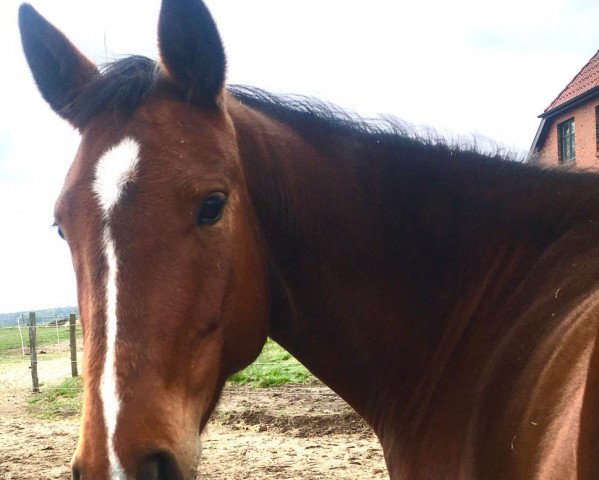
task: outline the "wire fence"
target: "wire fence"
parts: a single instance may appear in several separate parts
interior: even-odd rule
[[[45,316],[37,315],[34,311],[27,314],[20,314],[0,327],[0,388],[9,389],[29,388],[38,393],[41,385],[50,388],[55,381],[69,376],[77,376],[79,372],[79,364],[82,354],[82,335],[81,326],[75,314]]]
[[[0,389],[28,389],[34,392],[55,388],[59,384],[61,389],[67,388],[62,380],[71,376],[75,377],[79,375],[83,351],[82,329],[78,317],[74,314],[37,315],[34,311],[27,314],[20,314],[0,327]],[[260,386],[270,386],[282,383],[301,383],[311,376],[298,361],[278,346],[269,341],[259,358],[243,371],[231,377],[234,383],[247,383]],[[80,383],[74,388],[81,389]]]

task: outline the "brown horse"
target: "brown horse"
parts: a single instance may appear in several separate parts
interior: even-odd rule
[[[100,70],[28,4],[19,10],[23,46],[37,85],[52,108],[81,132],[82,142],[55,208],[56,222],[72,253],[85,338],[84,405],[79,444],[73,462],[74,479],[193,479],[199,454],[199,435],[213,410],[226,378],[255,359],[269,334],[365,417],[381,441],[391,479],[599,479],[599,175],[543,170],[438,142],[423,140],[391,123],[368,123],[310,99],[274,96],[255,89],[225,86],[225,55],[215,24],[200,0],[164,0],[159,21],[160,62],[132,56]]]

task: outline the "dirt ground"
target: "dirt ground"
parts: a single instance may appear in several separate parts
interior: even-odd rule
[[[295,479],[382,480],[388,478],[380,446],[371,431],[343,401],[320,383],[307,386],[291,386],[268,389],[254,389],[243,387],[226,388],[221,402],[203,437],[203,452],[197,478],[211,480],[272,480]],[[0,480],[70,479],[68,465],[76,443],[78,428],[78,418],[68,418],[58,421],[43,421],[27,416],[26,401],[29,394],[25,387],[4,380],[12,378],[9,371],[0,371]]]

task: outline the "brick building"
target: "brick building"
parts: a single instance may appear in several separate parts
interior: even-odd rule
[[[540,116],[541,122],[529,153],[529,162],[547,166],[575,167],[587,169],[599,169],[599,50],[545,110]]]

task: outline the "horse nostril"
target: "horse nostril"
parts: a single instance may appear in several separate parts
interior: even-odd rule
[[[138,476],[138,480],[160,480],[159,473],[159,466],[158,459],[154,458],[150,458],[142,467]]]
[[[151,456],[146,459],[141,468],[138,475],[137,480],[181,480],[183,479],[174,457],[169,453],[165,452],[161,452]]]
[[[82,478],[81,472],[78,466],[73,466],[72,469],[72,480],[81,480]]]

